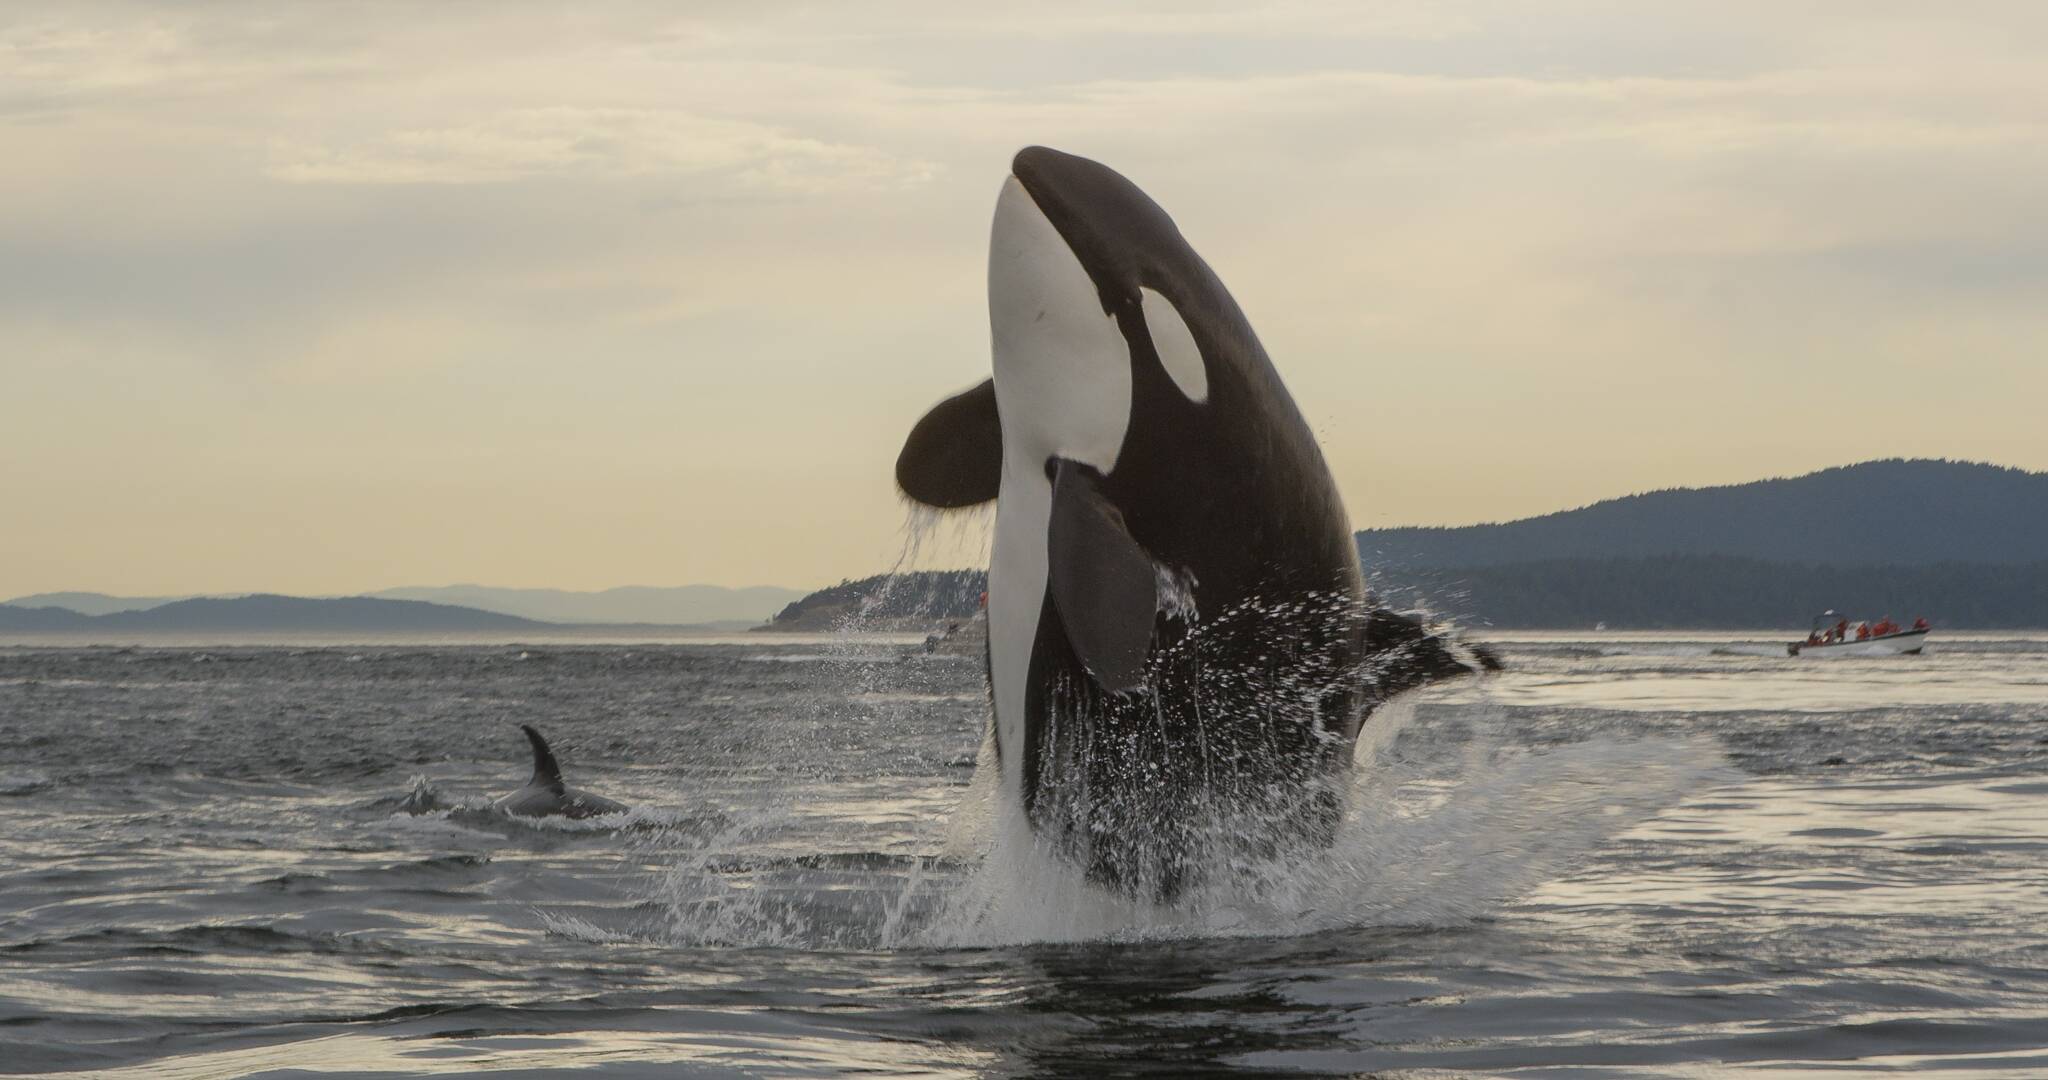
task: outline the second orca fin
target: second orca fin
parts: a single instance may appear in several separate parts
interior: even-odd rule
[[[559,765],[548,744],[535,727],[522,724],[521,728],[530,742],[534,757],[534,771],[529,784],[550,788],[559,794],[565,789]]]

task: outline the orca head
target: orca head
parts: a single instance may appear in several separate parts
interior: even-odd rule
[[[972,506],[996,499],[1006,467],[1023,479],[1066,460],[1105,474],[1114,469],[1140,408],[1159,405],[1155,392],[1196,407],[1209,401],[1211,351],[1197,342],[1250,340],[1234,302],[1160,207],[1128,180],[1097,162],[1042,147],[1027,147],[1016,155],[998,198],[991,229],[988,284],[993,378],[938,405],[915,425],[898,460],[895,476],[904,495],[940,510]]]
[[[1161,368],[1187,400],[1200,403],[1208,397],[1208,376],[1202,354],[1176,303],[1187,303],[1187,284],[1212,279],[1165,212],[1129,180],[1097,162],[1040,146],[1019,151],[999,196],[992,226],[988,280],[995,392],[1007,449],[1035,468],[1054,458],[1088,465],[1105,474],[1113,470],[1131,425],[1134,390]]]

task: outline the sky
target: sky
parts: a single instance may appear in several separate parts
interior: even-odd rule
[[[1149,191],[1231,288],[1319,436],[1357,527],[1502,521],[1654,488],[1740,482],[1877,457],[1939,456],[2048,468],[2048,3],[1567,0],[1541,3],[898,3],[84,3],[0,5],[0,596],[66,588],[149,595],[221,591],[340,592],[455,582],[590,589],[629,584],[819,585],[888,568],[917,537],[890,475],[902,438],[927,406],[988,375],[985,269],[988,219],[1012,152],[1038,142],[1103,160]],[[981,557],[986,514],[926,537],[918,563],[963,566]]]

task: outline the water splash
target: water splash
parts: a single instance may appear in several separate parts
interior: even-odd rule
[[[1198,583],[1191,571],[1155,564],[1155,589],[1158,601],[1158,611],[1184,623],[1193,623],[1200,617],[1194,594]]]
[[[943,511],[907,501],[901,547],[880,578],[878,586],[867,593],[834,627],[844,643],[853,644],[864,633],[890,628],[890,624],[905,618],[931,620],[958,598],[946,596],[939,579],[947,575],[931,572],[921,575],[930,552],[938,550],[979,552],[979,565],[986,565],[993,518],[993,504]],[[899,613],[893,621],[884,615],[891,612]]]
[[[663,914],[655,937],[679,944],[853,949],[992,946],[1012,943],[1232,935],[1286,935],[1354,925],[1451,923],[1486,914],[1716,778],[1722,754],[1707,741],[1664,739],[1534,749],[1514,744],[1497,707],[1430,705],[1429,724],[1420,723],[1414,697],[1384,701],[1350,748],[1352,767],[1323,777],[1334,816],[1314,831],[1301,827],[1299,793],[1263,802],[1233,787],[1228,806],[1186,806],[1188,849],[1209,864],[1182,889],[1103,889],[999,797],[993,738],[984,729],[972,779],[961,791],[942,832],[883,851],[844,853],[829,860],[798,854],[808,786],[797,776],[721,829],[670,835],[671,863],[654,892]],[[840,692],[819,697],[808,730],[832,730],[854,709],[902,708],[906,681],[915,691],[919,665],[877,663],[870,628],[897,628],[894,612],[920,609],[917,598],[897,595],[935,530],[962,518],[913,508],[900,554],[884,579],[844,620],[822,663],[838,666]],[[1201,649],[1206,634],[1252,634],[1269,625],[1367,618],[1351,597],[1300,596],[1279,607],[1248,605],[1201,620],[1185,582],[1162,572],[1160,593],[1191,628],[1158,664],[1180,663]],[[1312,717],[1333,683],[1398,679],[1391,650],[1374,654],[1362,667],[1324,670],[1292,661],[1269,689],[1288,700],[1255,704]],[[1274,843],[1272,837],[1314,832],[1309,842]]]
[[[411,779],[407,793],[400,799],[393,812],[411,815],[418,815],[451,808],[452,804],[448,801],[425,774],[415,774]]]
[[[1513,749],[1494,739],[1472,741],[1454,760],[1408,759],[1394,752],[1405,717],[1360,742],[1361,766],[1349,774],[1347,809],[1333,843],[1322,849],[1291,848],[1269,859],[1246,858],[1247,845],[1226,846],[1239,860],[1224,873],[1208,875],[1169,906],[1096,887],[1020,822],[1004,822],[985,858],[911,944],[988,947],[1027,942],[1287,935],[1360,925],[1444,925],[1481,917],[1563,871],[1603,843],[1723,777],[1724,759],[1718,747],[1706,740],[1668,739],[1578,745],[1541,752]]]
[[[595,944],[632,944],[639,940],[630,932],[600,926],[580,917],[537,907],[533,912],[547,934],[572,940]]]
[[[771,808],[690,840],[656,890],[666,915],[652,937],[676,944],[834,949],[969,948],[1040,942],[1125,941],[1228,936],[1283,936],[1364,925],[1451,925],[1483,917],[1571,867],[1614,838],[1729,776],[1719,747],[1705,739],[1646,739],[1534,749],[1509,744],[1505,713],[1490,705],[1429,705],[1429,723],[1418,722],[1418,705],[1403,700],[1377,715],[1358,745],[1358,764],[1346,777],[1344,817],[1328,846],[1294,847],[1260,860],[1248,845],[1222,846],[1237,862],[1166,903],[1098,887],[994,798],[989,754],[954,808],[942,848],[923,855],[851,854],[832,860],[774,853],[773,841],[790,823]],[[1460,727],[1474,730],[1462,743],[1443,734]],[[764,851],[764,855],[736,860],[732,852]]]
[[[962,870],[945,856],[894,851],[842,853],[841,858],[819,859],[804,834],[812,792],[829,786],[834,777],[795,773],[771,792],[750,792],[751,803],[708,830],[675,829],[656,838],[670,864],[653,889],[653,901],[663,912],[653,935],[664,942],[709,945],[866,949],[904,944],[929,922],[937,899]],[[989,512],[940,512],[912,504],[908,509],[901,548],[878,582],[834,625],[834,638],[810,658],[827,671],[826,682],[838,688],[805,704],[810,715],[784,717],[778,727],[808,737],[844,728],[855,710],[871,710],[880,715],[957,700],[948,674],[907,662],[914,654],[877,634],[930,625],[960,601],[940,575],[919,573],[928,550],[967,547],[974,536],[986,550]]]

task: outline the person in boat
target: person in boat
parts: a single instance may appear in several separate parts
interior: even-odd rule
[[[1873,636],[1888,636],[1899,632],[1903,628],[1886,614],[1874,629]]]
[[[1836,642],[1840,642],[1846,639],[1848,632],[1848,622],[1845,617],[1837,623],[1832,629],[1830,636],[1831,640]]]
[[[1871,636],[1869,623],[1865,622],[1858,622],[1856,629],[1856,641],[1862,641],[1866,640]]]
[[[1931,628],[1927,618],[1923,617],[1917,617],[1912,627],[1914,631],[1925,631]]]
[[[1810,632],[1805,644],[1810,646],[1823,644],[1826,641],[1821,630],[1815,629]]]

